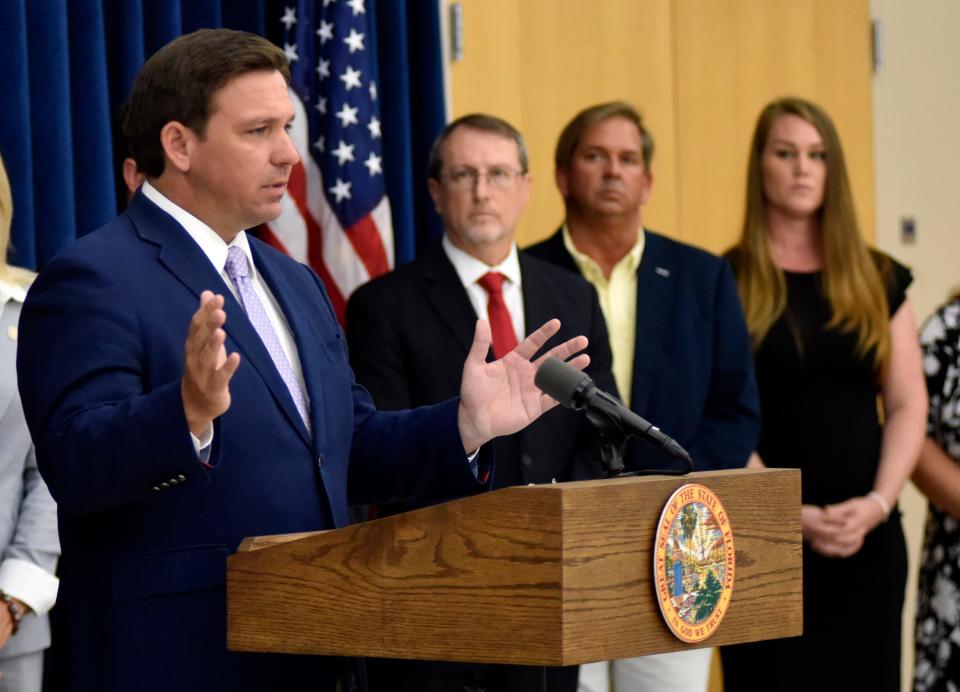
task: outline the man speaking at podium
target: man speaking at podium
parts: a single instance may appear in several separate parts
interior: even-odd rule
[[[486,322],[478,322],[457,400],[412,411],[380,413],[349,370],[344,340],[323,286],[312,271],[247,236],[243,230],[276,217],[297,154],[286,132],[293,118],[285,53],[258,36],[225,30],[205,30],[179,38],[150,58],[134,82],[123,129],[146,181],[122,216],[67,248],[41,274],[26,300],[20,327],[19,385],[42,473],[59,505],[64,658],[55,663],[73,691],[185,690],[334,690],[341,665],[323,657],[228,653],[225,644],[225,559],[246,536],[335,528],[347,523],[348,483],[352,502],[396,501],[483,485],[491,469],[487,452],[473,453],[493,437],[525,427],[554,403],[534,388],[532,356],[560,326],[554,321],[537,330],[496,363],[484,363],[491,338]],[[585,348],[587,339],[579,336],[551,350],[562,360]],[[582,369],[589,359],[581,354],[570,361]]]

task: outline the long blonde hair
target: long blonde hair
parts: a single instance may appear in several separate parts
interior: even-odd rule
[[[890,268],[882,255],[873,255],[861,236],[841,144],[834,123],[819,106],[799,98],[782,98],[767,105],[759,116],[754,133],[749,156],[745,215],[740,239],[731,257],[737,268],[737,281],[754,347],[758,347],[786,308],[787,292],[783,271],[774,264],[770,250],[762,167],[762,158],[770,130],[777,119],[784,115],[795,115],[809,122],[821,136],[826,153],[826,178],[823,204],[818,213],[824,260],[822,284],[833,314],[827,328],[857,334],[857,353],[861,358],[872,355],[876,372],[881,372],[890,353],[889,307],[884,282]]]
[[[9,266],[7,261],[13,214],[13,208],[12,191],[3,161],[0,155],[0,280],[5,280],[25,286],[29,285],[35,277],[34,273],[21,268]]]

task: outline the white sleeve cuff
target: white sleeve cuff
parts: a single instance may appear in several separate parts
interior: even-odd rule
[[[213,430],[213,426],[212,424],[207,427],[202,436],[198,437],[191,432],[190,436],[196,452],[200,457],[205,457],[204,453],[206,450],[206,456],[209,456],[209,451],[207,451],[212,442],[214,433]]]
[[[48,612],[56,602],[59,580],[58,578],[31,562],[16,558],[9,558],[0,563],[0,588],[4,593],[21,601],[31,608],[38,615],[42,615]]]

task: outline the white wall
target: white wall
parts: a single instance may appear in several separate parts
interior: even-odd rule
[[[910,296],[918,323],[934,310],[960,282],[960,91],[957,87],[960,70],[960,45],[955,36],[960,23],[960,4],[954,0],[871,0],[872,16],[883,24],[883,67],[874,79],[874,120],[876,192],[876,245],[913,268],[915,280]],[[916,573],[927,503],[912,485],[901,496],[910,555],[907,607],[904,616],[904,689],[908,691],[913,662],[913,620],[915,611]],[[900,238],[900,218],[914,217],[918,234],[914,245],[904,244]]]

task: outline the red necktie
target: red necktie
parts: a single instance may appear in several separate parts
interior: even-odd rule
[[[478,283],[489,295],[488,306],[488,317],[491,328],[494,354],[495,358],[500,359],[517,346],[517,340],[510,314],[503,297],[502,287],[506,277],[501,273],[490,272],[479,278]]]

